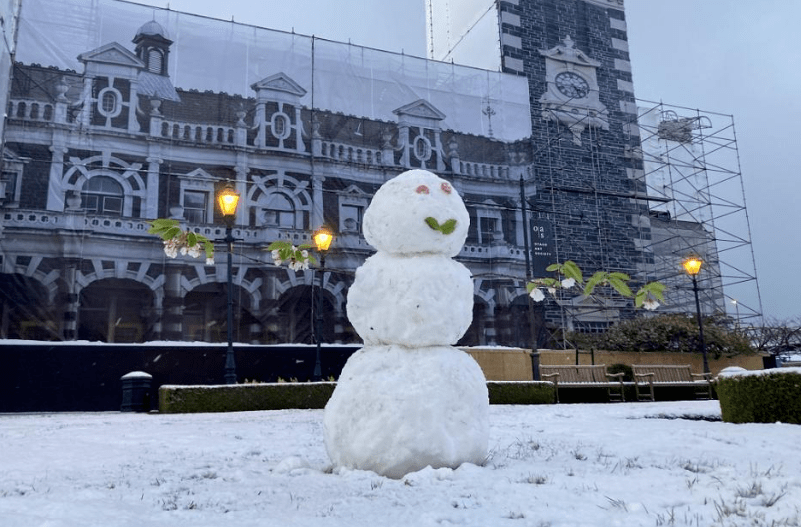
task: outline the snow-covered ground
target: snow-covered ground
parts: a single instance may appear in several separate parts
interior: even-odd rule
[[[0,523],[3,527],[74,526],[333,526],[543,526],[801,525],[801,426],[784,424],[732,424],[703,420],[721,415],[717,401],[685,402],[490,407],[490,454],[484,466],[464,465],[456,470],[427,468],[396,481],[366,471],[332,470],[323,444],[322,411],[301,410],[219,414],[155,415],[109,413],[0,415]]]

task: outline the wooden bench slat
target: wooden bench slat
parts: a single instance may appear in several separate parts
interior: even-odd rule
[[[638,400],[654,400],[654,386],[696,387],[696,397],[712,398],[710,374],[693,374],[690,365],[632,365]],[[648,388],[647,392],[643,392],[643,388]]]
[[[559,403],[559,387],[567,388],[572,387],[595,387],[606,388],[610,400],[616,400],[625,401],[624,387],[622,379],[623,374],[608,374],[604,364],[597,365],[540,365],[541,378],[553,382],[555,386],[555,392],[556,402]]]

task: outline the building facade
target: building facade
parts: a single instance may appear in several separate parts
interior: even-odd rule
[[[166,216],[215,241],[226,233],[213,197],[224,185],[233,184],[242,196],[233,231],[234,339],[251,343],[312,342],[314,286],[324,287],[324,342],[359,342],[347,320],[346,301],[354,271],[373,251],[361,235],[361,217],[378,186],[406,169],[426,168],[449,180],[464,198],[472,219],[468,239],[458,259],[473,272],[475,293],[474,322],[460,344],[531,346],[525,283],[528,275],[543,276],[548,263],[573,259],[588,273],[601,269],[627,272],[637,284],[655,279],[649,212],[621,0],[526,0],[497,2],[494,14],[501,72],[406,56],[108,0],[87,3],[72,11],[55,0],[31,0],[12,70],[4,130],[0,230],[1,338],[135,342],[154,340],[224,341],[226,333],[226,245],[218,244],[214,266],[188,256],[166,258],[159,239],[147,233],[149,220]],[[547,327],[597,331],[634,312],[626,301],[599,303],[580,296],[562,296],[537,307],[540,344],[548,341]],[[265,247],[279,238],[309,244],[312,232],[325,223],[337,234],[323,270],[296,271],[273,265]],[[65,9],[79,20],[70,32],[57,23]],[[530,270],[524,248],[531,243]]]

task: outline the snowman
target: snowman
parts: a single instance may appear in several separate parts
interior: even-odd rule
[[[466,332],[472,320],[473,284],[469,270],[451,258],[460,252],[467,235],[469,216],[461,198],[448,182],[425,170],[409,170],[388,181],[377,191],[363,218],[364,238],[378,251],[356,270],[355,281],[347,295],[347,317],[364,342],[364,347],[350,357],[343,369],[336,388],[324,411],[324,432],[327,451],[335,466],[372,471],[394,479],[429,466],[455,468],[465,462],[480,464],[486,459],[488,446],[488,394],[484,374],[471,356],[452,346]]]

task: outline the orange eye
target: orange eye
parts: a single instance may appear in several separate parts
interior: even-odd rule
[[[425,185],[421,185],[416,188],[416,193],[421,194],[426,194],[426,195],[430,193],[429,188]]]
[[[450,183],[444,182],[446,183],[442,183],[441,188],[442,191],[447,194],[451,194],[452,190],[452,187],[448,184]]]

